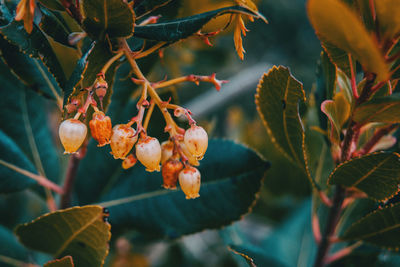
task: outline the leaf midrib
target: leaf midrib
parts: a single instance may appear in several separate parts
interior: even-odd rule
[[[285,137],[293,156],[294,156],[294,159],[300,166],[303,165],[295,151],[292,143],[289,137],[288,133],[286,115],[287,110],[286,108],[283,112],[283,122]],[[289,87],[290,83],[290,74],[287,79],[285,91],[284,96],[285,103],[287,103],[289,104],[287,100],[288,96]]]
[[[389,157],[383,160],[375,166],[363,176],[351,185],[351,187],[355,187],[356,186],[371,175],[374,172],[379,168],[386,162],[390,159],[390,155]]]
[[[71,235],[63,244],[57,251],[55,254],[56,257],[59,257],[60,255],[66,248],[76,237],[77,236],[85,230],[97,220],[98,220],[98,216],[94,216],[91,220],[89,220],[86,224]]]
[[[109,207],[130,203],[136,201],[167,194],[172,194],[181,190],[182,189],[178,188],[175,190],[159,189],[157,190],[144,193],[138,194],[132,196],[116,199],[94,204],[92,205],[97,205],[105,207]],[[203,186],[211,185],[219,183],[232,179],[232,177],[243,176],[247,176],[248,174],[256,172],[265,167],[261,166],[249,172],[244,172],[237,175],[228,176],[217,180],[209,181],[202,183],[202,187]]]

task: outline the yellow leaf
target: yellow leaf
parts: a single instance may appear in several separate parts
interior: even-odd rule
[[[258,9],[256,5],[253,1],[249,0],[235,0],[236,3],[241,6],[246,7],[253,11],[257,13],[258,11]]]
[[[31,33],[33,29],[33,22],[35,7],[35,1],[33,0],[21,0],[17,6],[16,14],[15,19],[17,21],[23,20],[24,22],[24,26],[25,30],[29,33]]]
[[[385,39],[392,40],[390,39],[396,38],[400,36],[400,0],[375,0],[375,6],[377,18],[381,32]]]
[[[328,42],[347,52],[352,54],[361,64],[367,71],[377,74],[377,80],[382,81],[389,79],[389,67],[386,63],[375,39],[368,32],[360,20],[359,16],[352,11],[346,4],[339,0],[309,0],[307,5],[308,15],[311,22],[319,38],[324,42]]]
[[[243,47],[242,40],[242,33],[245,37],[246,33],[246,31],[248,31],[245,27],[242,17],[238,14],[234,14],[236,15],[233,15],[234,33],[234,42],[236,51],[240,59],[243,60],[245,51]]]

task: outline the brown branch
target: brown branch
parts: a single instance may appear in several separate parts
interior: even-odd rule
[[[71,202],[71,198],[73,187],[75,180],[78,168],[79,163],[81,159],[78,155],[74,154],[72,154],[68,164],[65,181],[63,187],[64,193],[61,197],[60,204],[60,208],[63,209],[70,207]]]
[[[392,130],[393,130],[400,126],[397,124],[392,124],[377,131],[373,136],[364,146],[360,151],[359,155],[364,155],[370,152],[373,148],[385,135],[389,134]]]

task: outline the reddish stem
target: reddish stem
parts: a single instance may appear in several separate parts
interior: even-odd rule
[[[364,155],[370,152],[377,143],[386,135],[399,126],[398,124],[394,124],[390,125],[377,131],[373,136],[364,146],[360,151],[359,153],[360,155]]]

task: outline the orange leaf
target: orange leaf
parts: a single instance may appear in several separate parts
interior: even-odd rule
[[[27,33],[31,33],[33,29],[33,22],[35,7],[35,1],[33,0],[21,0],[17,6],[16,14],[15,19],[17,21],[23,20],[24,22],[24,27],[27,32]]]

